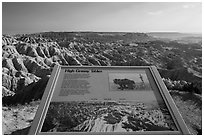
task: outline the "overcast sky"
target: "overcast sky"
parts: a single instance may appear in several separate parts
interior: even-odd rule
[[[96,2],[98,3],[2,3],[2,34],[32,33],[36,32],[53,31],[117,31],[140,32],[164,31],[183,32],[193,32],[202,33],[202,3],[165,3],[158,2],[152,3],[141,3],[137,2],[133,3],[126,3],[122,2],[114,3],[102,3]]]

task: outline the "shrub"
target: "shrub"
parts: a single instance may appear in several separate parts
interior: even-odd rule
[[[202,94],[202,84],[198,82],[188,82],[181,80],[183,81],[171,81],[173,80],[163,78],[163,80],[167,88],[167,89],[172,90],[186,91],[192,93]]]

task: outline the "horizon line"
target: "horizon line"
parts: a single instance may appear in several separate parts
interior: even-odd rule
[[[2,33],[2,35],[15,35],[30,34],[44,33],[51,32],[63,32],[61,33],[66,32],[78,32],[87,33],[85,32],[89,33],[93,32],[94,33],[173,33],[188,34],[202,34],[202,32],[187,32],[171,31],[97,31],[83,30],[79,31],[76,30],[72,31],[48,31],[34,32],[16,33],[10,34],[12,33],[8,34],[10,33]]]

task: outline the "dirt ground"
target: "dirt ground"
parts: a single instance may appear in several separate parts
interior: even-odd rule
[[[28,126],[29,128],[33,120],[36,113],[37,109],[39,105],[38,104],[40,103],[36,102],[33,102],[28,105],[21,105],[6,107],[2,107],[2,134],[26,134],[25,130],[26,132],[28,128]]]

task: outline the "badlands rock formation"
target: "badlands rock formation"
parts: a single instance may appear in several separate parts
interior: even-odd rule
[[[21,100],[25,100],[29,101],[28,98],[32,95],[23,95],[27,92],[33,92],[34,99],[40,99],[42,94],[38,94],[38,92],[43,92],[43,90],[38,88],[37,89],[41,91],[31,91],[32,88],[41,87],[37,85],[42,83],[37,81],[43,81],[45,87],[48,79],[54,66],[56,65],[98,65],[102,66],[111,65],[119,65],[128,62],[130,63],[134,61],[137,64],[146,64],[141,58],[136,59],[133,55],[132,57],[122,54],[118,51],[121,45],[117,45],[118,49],[114,49],[116,47],[111,44],[89,43],[71,42],[66,45],[66,47],[60,46],[57,42],[52,40],[48,38],[44,38],[41,36],[27,36],[23,35],[19,36],[10,36],[4,35],[2,38],[2,68],[3,72],[2,75],[3,103],[9,104],[13,102],[18,102],[25,103],[17,99],[22,98]],[[124,54],[130,54],[128,52]]]
[[[56,64],[61,65],[94,65],[105,66],[109,65],[118,66],[130,66],[151,65],[155,65],[160,70],[162,76],[166,78],[170,77],[174,80],[184,80],[192,82],[195,81],[202,81],[199,76],[201,72],[200,57],[198,53],[197,46],[193,47],[189,45],[180,45],[178,46],[174,43],[167,43],[159,41],[154,41],[146,35],[144,34],[114,34],[114,35],[83,33],[44,33],[40,34],[11,36],[3,35],[2,40],[2,88],[4,101],[13,99],[18,97],[13,96],[22,96],[21,94],[34,86],[38,86],[39,80],[45,82],[45,86],[53,68]],[[180,74],[175,72],[177,72],[186,70],[191,67],[192,72],[186,71],[187,75]],[[196,53],[191,55],[187,53],[191,51]],[[41,98],[39,95],[32,99],[37,99]],[[172,74],[176,73],[176,77]],[[40,92],[44,92],[40,88]],[[35,91],[34,94],[38,92],[39,91]],[[122,43],[120,39],[124,41]],[[108,42],[104,42],[105,39]],[[113,42],[109,41],[113,39]],[[31,95],[25,95],[26,97]],[[128,40],[130,43],[127,44]]]
[[[43,38],[23,37],[17,38],[9,36],[3,36],[2,39],[2,90],[3,100],[6,100],[7,103],[18,102],[24,103],[25,101],[29,101],[32,99],[39,99],[41,96],[45,87],[54,65],[58,64],[65,65],[81,65],[79,61],[77,60],[75,55],[72,51],[68,51],[66,48],[62,48],[55,42]],[[24,97],[25,92],[30,92],[33,93],[29,95]]]

